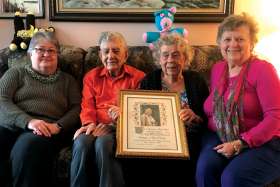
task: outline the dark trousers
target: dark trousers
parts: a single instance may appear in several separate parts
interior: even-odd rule
[[[222,143],[221,142],[216,134],[212,132],[207,132],[203,137],[202,145],[202,149],[198,160],[196,174],[196,181],[198,187],[220,187],[218,186],[227,187],[261,187],[272,182],[280,176],[280,140],[278,139],[273,140],[257,148],[253,148],[247,149],[243,151],[238,155],[229,159],[219,154],[212,149],[217,145]]]
[[[80,134],[74,142],[73,147],[72,159],[71,166],[71,187],[82,187],[93,186],[93,184],[100,187],[124,187],[124,182],[122,168],[120,163],[115,157],[115,135],[116,134],[112,133],[107,135],[101,136],[96,138],[90,135]]]
[[[47,187],[52,186],[52,179],[53,163],[55,152],[55,143],[54,138],[48,138],[36,135],[29,131],[22,131],[14,132],[10,130],[0,126],[0,186],[7,186],[10,178],[14,187]]]
[[[95,163],[95,156],[94,145],[95,137],[90,135],[86,135],[82,134],[74,141],[73,147],[71,167],[70,178],[70,186],[73,187],[81,187],[98,186],[99,182],[99,180],[96,175],[97,169],[96,170],[97,167]]]

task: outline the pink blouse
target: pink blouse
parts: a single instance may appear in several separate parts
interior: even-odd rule
[[[250,64],[246,78],[245,85],[245,89],[243,93],[243,108],[244,120],[242,125],[240,134],[242,138],[248,143],[250,147],[257,147],[269,141],[274,137],[280,137],[280,80],[273,65],[263,60],[255,58]],[[214,89],[218,84],[223,72],[224,67],[228,63],[225,61],[221,61],[214,65],[211,73],[210,94],[204,104],[204,110],[208,118],[208,128],[213,131],[216,131],[216,127],[213,121],[213,93]],[[229,86],[223,96],[228,99],[229,90]],[[236,77],[229,78],[229,85],[230,87],[230,82],[234,81]]]

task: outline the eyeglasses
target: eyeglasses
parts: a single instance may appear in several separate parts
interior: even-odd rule
[[[57,53],[56,49],[52,49],[38,48],[34,48],[35,52],[41,55],[45,54],[46,52],[50,55],[55,55]]]

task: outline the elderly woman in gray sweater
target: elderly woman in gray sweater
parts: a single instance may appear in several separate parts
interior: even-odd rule
[[[58,60],[59,46],[58,42],[52,33],[44,32],[37,32],[32,39],[28,51],[32,63],[22,67],[12,68],[7,71],[0,80],[0,186],[6,186],[7,174],[11,174],[13,186],[30,187],[47,187],[52,186],[52,165],[54,156],[62,145],[67,133],[71,131],[79,123],[80,101],[81,99],[79,86],[74,78],[58,69]],[[10,165],[5,164],[8,159]]]

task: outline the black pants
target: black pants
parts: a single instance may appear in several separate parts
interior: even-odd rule
[[[52,186],[52,176],[54,157],[56,153],[57,147],[57,138],[55,137],[49,138],[41,136],[35,135],[29,131],[22,131],[14,132],[10,130],[0,126],[0,186],[8,186],[8,183],[12,182],[13,186],[18,187],[47,187]],[[7,181],[10,179],[12,181]]]

